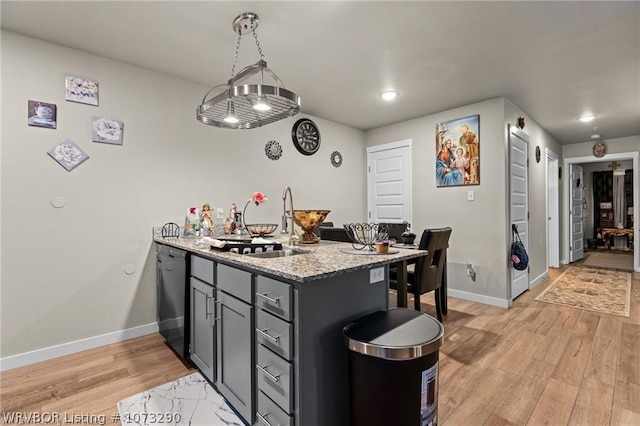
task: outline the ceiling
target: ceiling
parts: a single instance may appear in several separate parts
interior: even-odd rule
[[[1,1],[2,28],[212,87],[230,78],[237,38],[231,23],[242,11],[259,14],[258,38],[270,68],[277,73],[286,86],[302,97],[302,112],[364,130],[371,129],[505,95],[562,144],[589,141],[595,125],[604,140],[640,134],[640,2],[364,2],[360,1],[302,2],[179,1],[145,2],[49,2]],[[236,71],[260,59],[252,36],[243,36]],[[401,92],[394,102],[383,102],[377,94],[390,87]],[[596,119],[588,125],[577,120],[584,113],[595,113]],[[194,99],[194,109],[202,99]]]

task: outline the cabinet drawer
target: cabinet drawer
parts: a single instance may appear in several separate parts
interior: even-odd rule
[[[193,255],[191,257],[191,275],[209,284],[214,285],[214,261]]]
[[[258,396],[257,421],[256,425],[269,426],[293,426],[293,421],[292,417],[283,411],[277,404],[272,401],[262,392],[258,390]]]
[[[291,320],[292,312],[292,286],[286,283],[262,276],[257,276],[256,289],[256,301],[255,305],[260,309],[264,310],[287,320]]]
[[[252,305],[252,273],[247,272],[221,264],[217,264],[217,287],[234,296]]]
[[[292,413],[292,406],[291,399],[292,391],[293,371],[292,364],[284,360],[277,355],[261,345],[257,345],[258,349],[256,366],[258,387],[261,390],[281,407],[286,413]]]
[[[256,311],[256,341],[286,359],[291,360],[292,346],[292,331],[293,325],[262,310]]]

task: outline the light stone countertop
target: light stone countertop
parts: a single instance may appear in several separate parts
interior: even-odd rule
[[[400,253],[384,255],[362,255],[342,253],[340,249],[352,249],[352,245],[347,243],[328,241],[321,241],[317,244],[298,244],[294,248],[310,252],[305,254],[275,258],[258,258],[241,254],[232,253],[206,247],[202,248],[198,245],[200,238],[155,238],[155,242],[186,250],[200,256],[224,263],[268,274],[292,281],[305,282],[324,278],[362,269],[368,269],[418,257],[426,256],[427,252],[423,250],[397,248]],[[273,239],[282,243],[284,248],[290,248],[286,245],[288,240]]]

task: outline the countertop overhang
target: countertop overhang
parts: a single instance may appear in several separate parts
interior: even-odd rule
[[[340,249],[352,249],[352,245],[348,243],[328,241],[321,241],[317,244],[302,244],[294,247],[299,250],[309,251],[305,254],[275,258],[260,258],[203,247],[199,244],[200,238],[179,238],[154,238],[155,243],[172,246],[213,260],[247,269],[272,275],[288,280],[299,282],[306,282],[343,274],[354,271],[382,266],[427,255],[427,250],[422,250],[398,248],[399,253],[392,254],[360,255],[344,253]],[[288,248],[285,241],[281,241],[276,238],[283,246]]]

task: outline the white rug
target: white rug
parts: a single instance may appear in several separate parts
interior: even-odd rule
[[[117,405],[123,425],[157,425],[224,426],[231,425],[244,426],[243,421],[236,415],[223,398],[198,372],[124,399],[119,401]]]

